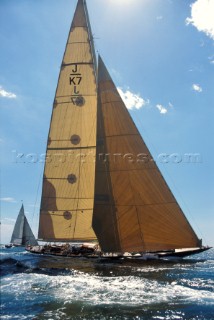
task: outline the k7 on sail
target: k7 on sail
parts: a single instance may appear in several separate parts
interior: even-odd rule
[[[52,161],[46,161],[44,172],[38,240],[50,243],[43,246],[30,246],[26,249],[33,253],[75,257],[97,257],[123,259],[140,259],[169,257],[176,256],[183,257],[205,251],[209,247],[204,247],[186,218],[160,172],[118,92],[104,63],[100,56],[97,67],[92,34],[85,0],[78,0],[76,9],[71,26],[62,63],[54,101],[47,146],[47,157]],[[152,161],[127,161],[124,157],[114,158],[114,154],[130,154],[135,155],[144,154]]]

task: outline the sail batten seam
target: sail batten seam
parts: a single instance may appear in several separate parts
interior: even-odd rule
[[[47,150],[72,150],[72,149],[76,150],[87,149],[92,149],[97,147],[95,146],[83,146],[81,147],[59,147],[51,148],[53,147],[48,147]],[[57,141],[66,141],[64,140],[54,140]]]

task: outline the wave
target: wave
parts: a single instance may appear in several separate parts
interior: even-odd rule
[[[11,256],[5,256],[1,262],[1,268],[7,271],[2,278],[2,319],[100,319],[144,319],[198,319],[202,320],[213,319],[212,315],[214,303],[213,281],[214,259],[190,261],[157,263],[132,264],[108,263],[101,263],[84,259],[68,259],[52,257],[35,256],[28,254],[15,254]]]
[[[132,305],[169,302],[175,301],[184,303],[187,299],[195,302],[202,300],[210,303],[214,303],[214,294],[209,290],[212,286],[211,283],[207,284],[205,280],[203,281],[196,278],[191,283],[184,279],[177,281],[168,279],[168,282],[164,279],[150,278],[135,276],[113,276],[102,277],[95,274],[87,274],[80,271],[71,270],[47,269],[38,268],[36,269],[29,269],[25,265],[16,263],[16,268],[22,268],[21,273],[10,278],[11,284],[10,290],[16,291],[17,286],[19,286],[19,290],[18,294],[23,294],[27,292],[38,291],[43,290],[45,285],[47,294],[66,303],[71,300],[80,301],[84,301],[90,304],[102,303],[103,304],[119,304]],[[11,258],[8,262],[11,264],[15,262]]]

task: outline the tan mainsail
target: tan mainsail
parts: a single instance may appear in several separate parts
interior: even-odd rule
[[[199,240],[188,222],[161,174],[129,114],[108,72],[101,59],[99,57],[98,76],[98,103],[97,126],[97,156],[95,186],[95,197],[93,221],[93,227],[103,251],[110,252],[132,252],[165,250],[169,249],[195,247],[199,246]]]
[[[97,92],[96,83],[96,65],[94,52],[93,41],[85,1],[79,0],[77,6],[69,34],[60,72],[54,103],[47,147],[46,163],[44,173],[41,207],[40,212],[39,239],[50,241],[63,241],[78,240],[83,241],[96,239],[92,226],[92,219],[94,196],[94,190],[96,134]]]

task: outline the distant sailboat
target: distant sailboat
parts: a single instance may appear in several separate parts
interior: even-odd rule
[[[23,246],[30,245],[34,246],[38,245],[38,243],[35,238],[29,224],[24,212],[24,207],[22,203],[22,205],[16,221],[13,231],[10,243],[10,244],[5,246],[8,248],[9,248],[13,246]]]
[[[56,246],[32,247],[30,251],[36,253],[43,253],[75,256],[92,248],[94,243],[99,245],[100,251],[95,249],[93,254],[98,253],[102,256],[142,258],[149,254],[155,257],[170,256],[185,256],[201,252],[209,248],[203,246],[186,218],[160,172],[133,121],[110,76],[100,56],[99,58],[98,77],[93,41],[85,0],[78,0],[77,6],[71,26],[61,68],[54,102],[47,146],[47,159],[44,171],[42,196],[39,227],[39,240],[49,242],[82,243],[78,251],[74,246],[64,245],[62,250]],[[87,241],[92,245],[83,245]]]

